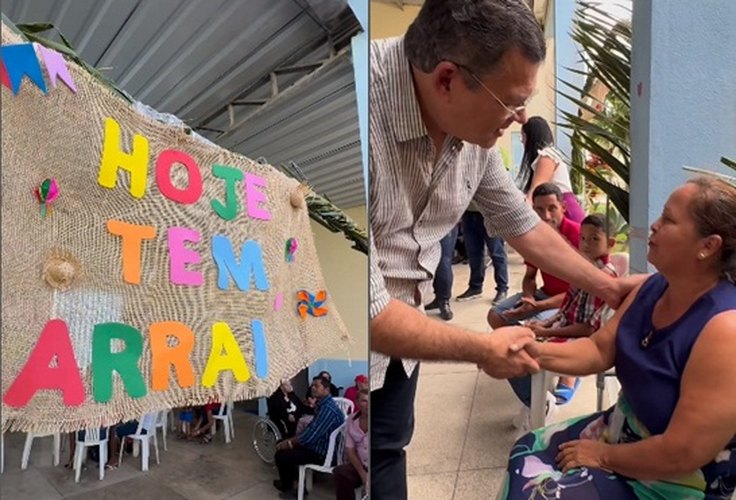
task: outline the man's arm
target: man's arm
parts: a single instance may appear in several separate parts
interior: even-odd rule
[[[540,337],[564,337],[568,338],[589,337],[594,332],[593,327],[586,323],[574,323],[574,324],[558,327],[548,327],[532,328],[536,335]]]
[[[534,341],[530,330],[517,328],[505,328],[488,335],[473,332],[430,319],[419,311],[398,300],[391,299],[386,307],[370,321],[371,341],[371,349],[393,357],[433,360],[463,361],[475,363],[492,376],[499,378],[522,375],[530,371],[537,371],[536,362],[519,350],[528,343]]]
[[[531,230],[519,236],[507,238],[508,243],[517,250],[528,261],[542,268],[548,273],[600,297],[613,307],[618,307],[623,296],[631,290],[633,280],[617,280],[599,269],[581,255],[558,233],[546,223],[540,222]]]
[[[527,265],[526,270],[522,282],[522,293],[524,297],[534,297],[537,287],[536,279],[537,273],[537,268],[532,266]]]

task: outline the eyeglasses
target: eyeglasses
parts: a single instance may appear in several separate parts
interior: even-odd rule
[[[475,73],[466,66],[453,61],[447,60],[458,67],[464,70],[490,95],[511,115],[518,118],[524,111],[525,113],[528,102],[524,103],[523,105],[512,108],[507,105],[492,91],[487,87]]]

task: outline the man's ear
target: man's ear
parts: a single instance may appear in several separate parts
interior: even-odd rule
[[[608,248],[610,249],[614,247],[616,243],[616,239],[613,237],[608,237]]]

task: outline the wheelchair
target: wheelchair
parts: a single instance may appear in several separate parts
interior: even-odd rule
[[[282,438],[282,432],[277,424],[268,418],[260,418],[256,423],[253,430],[253,445],[256,453],[263,462],[273,465],[276,451],[276,445]]]

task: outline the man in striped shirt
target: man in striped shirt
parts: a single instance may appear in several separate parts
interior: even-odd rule
[[[510,326],[489,336],[432,320],[423,315],[423,306],[432,300],[431,280],[440,258],[439,241],[458,221],[472,199],[483,215],[488,235],[502,237],[531,263],[603,298],[614,307],[628,288],[602,273],[570,247],[548,224],[541,223],[509,176],[494,145],[511,123],[526,121],[525,106],[533,91],[538,70],[546,52],[543,32],[523,0],[426,0],[405,36],[371,43],[370,108],[370,188],[371,266],[370,276],[371,380],[371,498],[376,499],[406,499],[406,464],[404,448],[410,441],[413,430],[413,408],[418,372],[418,359],[465,361],[475,363],[493,377],[517,376],[539,368],[522,348],[535,339],[530,329]]]
[[[274,480],[274,486],[284,493],[283,497],[291,498],[294,481],[298,478],[298,466],[306,464],[315,463],[319,464],[323,463],[328,450],[330,434],[344,422],[345,416],[334,400],[330,393],[330,381],[324,377],[318,377],[312,382],[311,393],[317,400],[317,404],[314,418],[302,434],[279,442],[276,447],[275,461],[279,474],[279,479]]]

